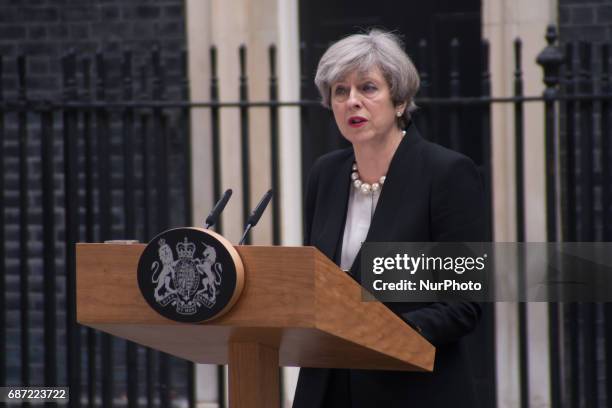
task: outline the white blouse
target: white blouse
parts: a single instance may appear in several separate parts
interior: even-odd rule
[[[355,258],[367,236],[373,215],[380,196],[380,190],[366,194],[363,193],[351,185],[350,189],[347,213],[342,243],[341,262],[341,268],[344,270],[350,270]]]

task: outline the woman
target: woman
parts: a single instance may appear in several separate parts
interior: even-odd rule
[[[307,188],[305,208],[305,244],[315,246],[355,277],[359,277],[359,251],[362,242],[408,242],[449,241],[480,242],[486,239],[484,200],[481,183],[475,167],[469,158],[424,140],[410,120],[410,113],[415,107],[413,99],[419,88],[418,72],[393,34],[373,30],[366,34],[352,35],[332,45],[324,54],[318,66],[315,82],[321,94],[323,105],[332,109],[338,128],[353,147],[324,155],[313,165]],[[477,407],[461,337],[475,329],[480,317],[480,308],[476,303],[390,303],[386,305],[438,348],[433,373],[303,368],[300,373],[293,407]]]

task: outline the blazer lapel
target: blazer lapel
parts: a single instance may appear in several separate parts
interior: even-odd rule
[[[393,224],[401,210],[403,198],[407,196],[406,191],[414,187],[407,181],[419,162],[419,152],[417,146],[423,140],[414,124],[410,124],[406,130],[406,134],[397,149],[390,164],[389,170],[385,180],[385,184],[378,201],[365,242],[386,242],[395,241],[399,238],[390,236],[388,226]],[[349,273],[360,282],[361,249],[354,260]]]
[[[328,214],[324,228],[317,240],[317,247],[329,258],[338,264],[341,257],[337,254],[343,235],[348,203],[348,195],[351,187],[350,180],[350,176],[354,159],[354,154],[350,154],[346,159],[339,163],[336,174],[328,174],[330,182],[326,191],[328,198],[325,202],[328,204],[328,208],[323,213]]]

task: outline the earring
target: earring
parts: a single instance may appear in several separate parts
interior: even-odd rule
[[[400,111],[398,111],[397,110],[396,115],[398,118],[402,116],[402,112]]]

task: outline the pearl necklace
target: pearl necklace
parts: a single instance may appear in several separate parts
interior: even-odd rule
[[[363,182],[359,177],[358,169],[356,163],[353,163],[351,177],[352,183],[355,188],[364,194],[368,194],[372,193],[377,192],[381,189],[386,179],[386,176],[381,176],[377,182],[371,184]]]
[[[378,182],[370,184],[362,181],[359,176],[357,164],[353,162],[352,169],[351,178],[353,186],[363,194],[368,194],[377,192],[381,190],[384,184],[386,179],[386,175],[379,178]],[[402,130],[402,138],[405,136],[406,132],[405,130]]]

